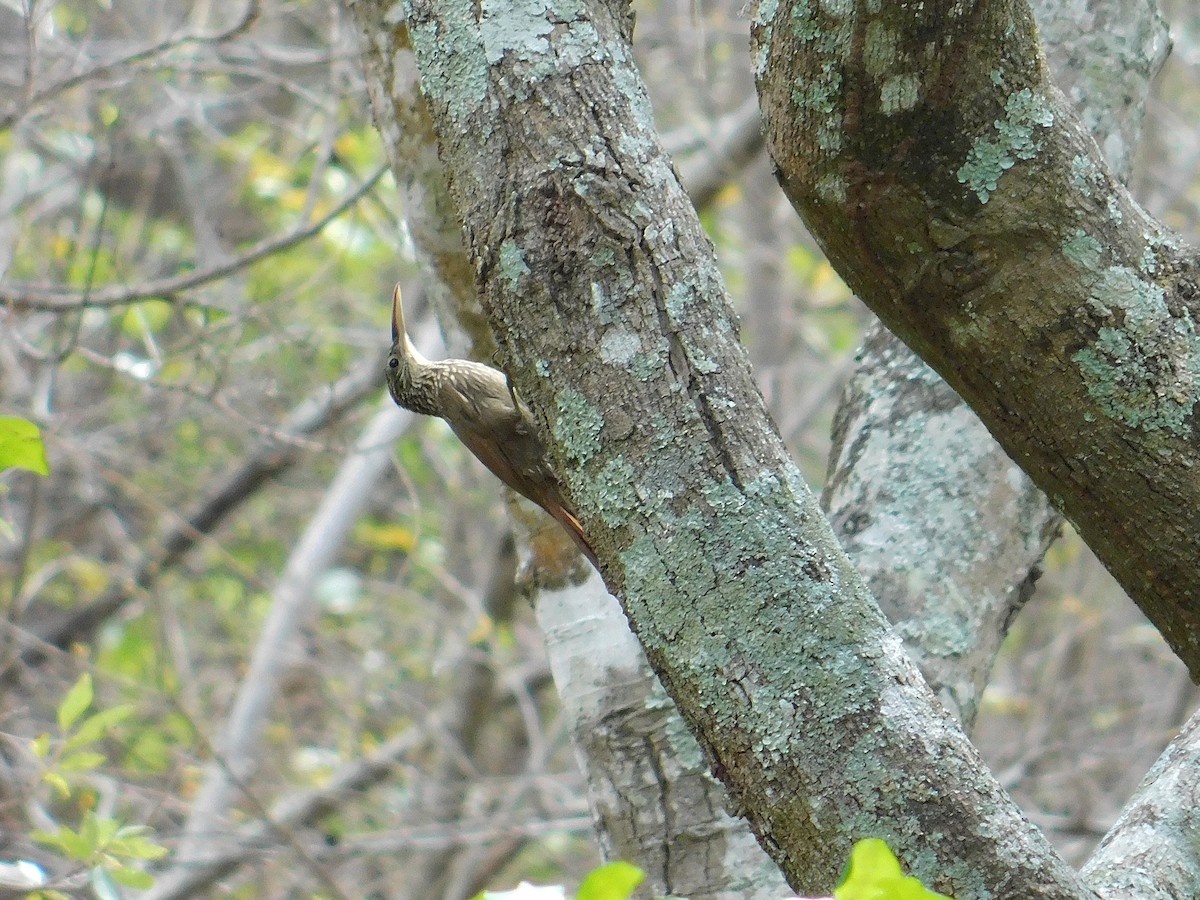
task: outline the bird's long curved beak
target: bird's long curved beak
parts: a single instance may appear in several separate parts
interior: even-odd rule
[[[392,317],[392,338],[393,344],[398,343],[405,328],[404,323],[400,285],[396,284],[393,294]]]

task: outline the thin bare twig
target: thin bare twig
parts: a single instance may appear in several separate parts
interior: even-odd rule
[[[60,286],[16,286],[0,287],[0,304],[22,310],[39,310],[55,312],[76,311],[87,308],[106,308],[125,305],[148,299],[165,299],[227,276],[316,236],[330,223],[352,207],[371,191],[387,170],[387,165],[378,168],[355,190],[346,197],[327,214],[314,222],[287,235],[261,241],[249,250],[227,261],[183,275],[151,280],[131,287],[110,287],[86,293]]]
[[[210,765],[183,830],[173,870],[186,870],[194,857],[202,857],[213,836],[224,831],[222,824],[237,783],[246,783],[256,767],[257,748],[267,716],[266,709],[273,697],[285,666],[286,657],[311,606],[315,579],[330,565],[372,493],[372,488],[390,464],[390,446],[412,419],[386,398],[364,432],[359,451],[346,459],[316,512],[294,549],[274,591],[272,605],[216,750],[221,758]]]
[[[161,573],[178,562],[203,536],[212,532],[226,517],[277,475],[294,465],[307,445],[303,438],[336,422],[369,395],[380,390],[382,361],[381,354],[369,357],[334,385],[322,387],[295,407],[272,436],[247,459],[223,475],[194,508],[181,517],[153,542],[154,549],[139,565],[135,573],[92,602],[63,612],[57,610],[27,611],[26,620],[32,624],[34,646],[26,648],[22,662],[30,666],[43,659],[45,643],[62,648],[91,636],[95,629],[156,580]]]
[[[21,103],[11,108],[0,116],[0,129],[7,128],[34,108],[86,82],[105,77],[114,72],[126,72],[132,68],[140,66],[181,46],[221,43],[230,40],[249,29],[260,16],[261,8],[258,0],[251,0],[239,20],[227,29],[209,34],[186,34],[173,36],[110,61],[104,62],[56,82],[41,90],[34,90],[33,49],[31,42],[26,79],[26,91]]]

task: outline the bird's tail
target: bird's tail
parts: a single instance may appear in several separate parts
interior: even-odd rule
[[[574,514],[561,506],[557,506],[552,512],[553,517],[561,524],[574,541],[580,550],[594,567],[599,571],[599,562],[594,552],[587,541],[580,523]]]

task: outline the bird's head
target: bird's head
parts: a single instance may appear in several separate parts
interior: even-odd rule
[[[410,406],[404,401],[414,378],[429,363],[414,347],[406,331],[400,286],[396,285],[393,293],[392,316],[392,344],[386,364],[385,375],[389,390],[394,400],[402,406]]]

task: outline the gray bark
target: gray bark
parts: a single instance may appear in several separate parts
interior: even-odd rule
[[[464,219],[482,295],[513,379],[542,421],[592,541],[653,665],[739,805],[794,886],[828,891],[854,838],[867,832],[884,836],[926,881],[959,896],[1081,896],[1082,888],[984,771],[969,744],[935,703],[844,556],[762,410],[704,234],[654,134],[651,116],[629,54],[626,11],[597,3],[517,7],[451,3],[408,6],[408,24],[456,205]]]
[[[590,799],[601,843],[609,858],[636,860],[648,873],[642,892],[699,897],[780,897],[783,886],[777,867],[763,854],[743,820],[731,818],[724,810],[724,787],[711,776],[701,752],[653,675],[620,609],[595,577],[582,586],[538,591],[537,606],[564,711],[589,784]],[[489,359],[494,347],[489,332],[480,334],[476,295],[458,221],[450,203],[427,110],[416,93],[416,74],[405,34],[377,27],[364,5],[352,7],[365,33],[363,58],[376,119],[405,193],[405,215],[421,257],[428,261],[435,292],[453,296],[457,320],[474,335],[474,357]],[[725,171],[761,145],[756,102],[734,114],[713,144],[694,156],[684,168],[694,203],[707,203],[725,181]],[[647,783],[645,764],[652,759],[653,780]],[[582,604],[588,615],[574,619]],[[474,303],[474,315],[462,315]]]
[[[822,500],[841,541],[936,694],[967,728],[971,726],[994,659],[1011,620],[1032,591],[1045,550],[1058,531],[1061,517],[952,389],[895,336],[877,323],[868,335],[858,369],[848,385],[837,416],[829,480]],[[1127,180],[1151,81],[1164,62],[1168,45],[1166,28],[1152,3],[1074,2],[1047,0],[1035,8],[1058,85],[1068,92],[1118,175]]]
[[[700,900],[778,900],[788,894],[778,869],[766,856],[743,821],[725,812],[725,789],[710,774],[706,758],[648,664],[616,600],[605,591],[597,575],[582,585],[543,593],[537,607],[555,679],[581,763],[587,774],[591,807],[606,858],[634,861],[648,875],[640,896],[677,896]]]
[[[1200,339],[1196,332],[1196,258],[1142,211],[1114,180],[1098,149],[1049,78],[1025,2],[931,3],[915,11],[889,4],[876,14],[868,2],[822,12],[786,0],[762,6],[753,36],[768,139],[786,191],[847,283],[974,408],[998,440],[1071,521],[1196,676],[1200,669],[1200,609],[1193,601],[1200,593],[1200,542],[1195,403],[1200,397]]]

